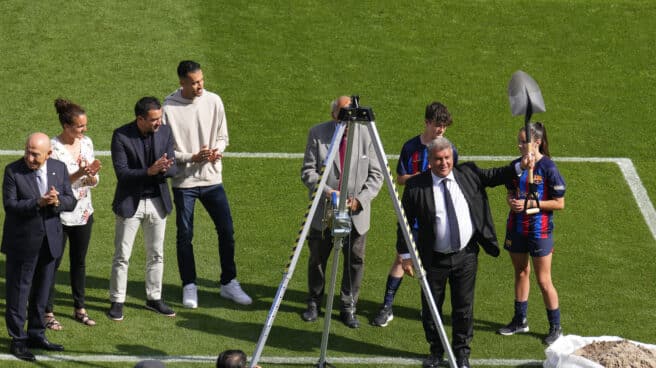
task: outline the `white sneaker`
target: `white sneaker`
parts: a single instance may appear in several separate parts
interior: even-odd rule
[[[228,284],[222,286],[220,291],[220,295],[225,298],[230,299],[234,301],[239,304],[248,305],[252,303],[252,299],[243,291],[239,283],[236,279],[232,279]]]
[[[197,292],[197,288],[194,283],[190,283],[183,287],[183,306],[186,308],[196,309],[198,305]]]

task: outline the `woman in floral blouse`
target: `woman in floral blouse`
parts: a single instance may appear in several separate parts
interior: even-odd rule
[[[98,172],[101,166],[99,161],[95,159],[93,145],[91,139],[83,134],[87,131],[87,115],[82,107],[70,101],[59,98],[54,103],[63,131],[57,136],[51,139],[52,157],[66,163],[71,184],[74,194],[78,201],[74,210],[70,212],[62,212],[60,216],[64,231],[64,238],[69,240],[70,280],[74,304],[74,319],[88,326],[93,326],[97,323],[90,318],[85,307],[86,256],[90,240],[93,221],[93,208],[91,198],[91,189],[98,184]],[[62,330],[62,326],[56,319],[53,312],[54,286],[53,281],[45,316],[46,327],[55,330]],[[56,263],[57,270],[61,262],[60,257]]]

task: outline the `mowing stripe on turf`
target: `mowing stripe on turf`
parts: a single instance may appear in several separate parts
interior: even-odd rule
[[[51,355],[36,355],[38,361],[61,362],[88,362],[121,363],[125,362],[134,363],[138,362],[142,360],[151,359],[159,360],[165,363],[212,363],[216,361],[216,356],[141,356],[119,355],[73,355],[53,354]],[[383,365],[397,366],[416,365],[421,364],[422,358],[360,357],[330,357],[326,360],[330,363],[340,364]],[[470,361],[474,365],[497,366],[541,366],[543,362],[539,360],[517,359],[474,359]],[[318,357],[277,357],[273,356],[269,357],[263,356],[258,363],[275,364],[314,364],[318,362]],[[0,361],[19,361],[13,355],[7,354],[0,354]]]
[[[578,157],[555,157],[554,161],[570,162],[603,163],[613,163],[617,164],[631,190],[633,195],[645,221],[654,239],[656,240],[656,211],[642,182],[632,162],[629,158]],[[234,152],[224,152],[225,157],[250,158],[289,159],[302,159],[304,154],[298,153]],[[461,161],[501,161],[509,162],[516,158],[516,156],[461,156]],[[23,155],[23,151],[15,150],[0,150],[0,155],[5,156],[19,156]],[[110,151],[97,151],[96,156],[110,156]],[[396,159],[398,155],[387,155],[387,159]]]

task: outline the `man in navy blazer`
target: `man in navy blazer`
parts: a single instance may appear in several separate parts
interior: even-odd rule
[[[123,306],[126,296],[128,267],[134,241],[140,225],[143,229],[146,254],[146,308],[173,318],[176,313],[162,301],[162,289],[165,227],[167,215],[172,211],[172,203],[166,179],[175,175],[173,141],[170,127],[162,124],[162,110],[160,102],[154,97],[144,97],[138,101],[135,107],[135,120],[116,129],[113,134],[111,146],[111,155],[117,182],[112,208],[116,216],[115,231],[115,250],[110,281],[110,310],[108,314],[112,320],[119,321],[123,319]]]
[[[10,352],[20,359],[30,361],[37,360],[28,348],[33,348],[57,351],[63,350],[63,346],[49,342],[45,336],[44,316],[50,287],[53,281],[55,269],[55,260],[63,254],[63,231],[59,216],[60,212],[73,210],[77,202],[72,192],[68,174],[65,164],[57,160],[49,158],[52,152],[49,137],[43,133],[33,133],[27,139],[24,157],[7,165],[5,169],[3,185],[3,199],[5,214],[1,251],[6,255],[6,325],[11,339]],[[27,331],[23,330],[27,314]]]
[[[471,162],[453,166],[453,154],[451,141],[443,137],[439,137],[428,144],[430,169],[409,179],[403,194],[402,203],[409,223],[418,223],[417,249],[426,273],[431,292],[441,318],[447,280],[451,288],[452,346],[458,368],[469,367],[470,343],[473,337],[473,309],[475,280],[477,271],[479,244],[489,254],[495,257],[499,255],[498,242],[485,188],[497,186],[506,183],[519,173],[519,168],[512,165],[489,169],[481,169]],[[442,364],[444,350],[425,299],[422,292],[422,318],[426,338],[430,345],[430,354],[423,364],[423,368],[435,368]],[[403,259],[403,269],[412,276],[413,267],[403,235],[399,234],[396,249]],[[455,238],[451,238],[452,229],[459,234]],[[529,164],[525,159],[522,166]],[[449,211],[455,212],[451,218]],[[447,200],[453,205],[448,205]]]

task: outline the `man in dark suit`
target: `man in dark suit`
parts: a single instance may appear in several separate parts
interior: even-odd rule
[[[3,198],[5,217],[1,250],[6,256],[6,325],[11,339],[10,352],[20,359],[30,361],[37,360],[29,349],[34,348],[55,351],[64,350],[63,346],[49,342],[45,336],[44,316],[50,287],[54,277],[55,259],[61,257],[63,250],[63,230],[59,216],[60,212],[73,210],[77,202],[72,191],[66,166],[62,162],[49,158],[52,152],[49,137],[43,133],[33,133],[27,139],[24,157],[6,166],[3,184]],[[27,313],[27,333],[24,328]]]
[[[167,215],[172,211],[172,203],[166,179],[176,174],[174,160],[173,141],[170,128],[162,123],[162,110],[160,102],[155,97],[144,97],[138,101],[135,107],[135,120],[116,129],[113,134],[111,146],[112,160],[117,179],[117,185],[112,207],[116,216],[115,231],[115,250],[110,281],[110,298],[111,306],[108,315],[112,320],[119,321],[123,319],[123,306],[126,296],[128,266],[134,240],[140,226],[143,230],[146,253],[146,308],[173,318],[176,313],[162,301],[162,289],[165,227]]]
[[[409,223],[418,222],[418,252],[427,274],[427,279],[441,318],[447,279],[451,287],[452,323],[453,329],[452,346],[458,367],[469,367],[470,343],[473,337],[473,316],[474,290],[480,244],[488,254],[495,257],[499,255],[498,243],[485,188],[497,186],[509,181],[518,173],[519,169],[513,166],[489,169],[481,169],[471,162],[453,166],[452,142],[442,136],[428,144],[430,169],[408,180],[401,200]],[[430,345],[430,355],[423,363],[423,367],[435,368],[442,362],[444,350],[425,298],[422,296],[422,317],[426,338]],[[403,256],[403,269],[412,276],[413,266],[403,236],[398,236],[397,251]]]

